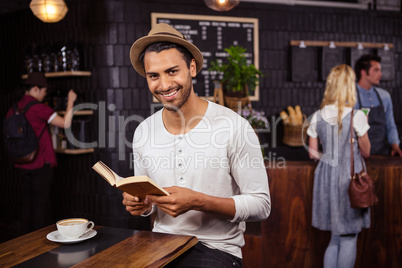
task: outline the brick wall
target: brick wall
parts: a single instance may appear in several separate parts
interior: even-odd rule
[[[144,118],[149,115],[152,97],[148,91],[145,80],[135,72],[131,66],[128,55],[131,44],[138,38],[147,34],[150,28],[150,12],[231,16],[259,18],[260,30],[259,42],[260,68],[265,75],[260,84],[260,101],[252,104],[256,109],[265,111],[268,116],[278,116],[280,111],[291,105],[299,104],[308,116],[319,107],[325,86],[323,81],[297,82],[290,81],[290,40],[307,40],[385,42],[394,44],[396,69],[395,80],[382,83],[383,88],[389,91],[393,99],[395,118],[401,134],[402,128],[401,95],[402,51],[402,16],[396,12],[373,11],[265,4],[242,3],[230,12],[220,13],[208,9],[202,1],[188,0],[143,1],[125,0],[105,1],[97,0],[87,1],[71,0],[67,2],[69,10],[64,20],[54,24],[46,24],[36,19],[28,9],[0,16],[0,30],[2,37],[0,41],[0,86],[0,111],[2,119],[11,104],[22,95],[18,91],[21,81],[20,76],[24,73],[23,66],[26,47],[33,44],[51,44],[72,42],[79,43],[83,52],[83,68],[92,72],[92,76],[88,78],[73,78],[53,79],[49,82],[57,89],[65,93],[70,88],[77,90],[86,101],[104,105],[104,111],[97,110],[92,120],[94,126],[91,132],[93,139],[105,143],[94,154],[77,156],[59,155],[58,186],[56,190],[63,198],[63,202],[55,203],[58,209],[94,219],[96,223],[112,226],[128,226],[133,227],[136,223],[122,209],[120,193],[109,188],[89,169],[96,160],[103,160],[124,177],[133,174],[129,162],[131,149],[127,145],[118,146],[124,136],[127,142],[131,141],[137,122],[129,122],[123,131],[124,135],[119,136],[118,122],[135,114]],[[2,216],[18,220],[18,210],[10,209],[10,204],[15,204],[18,209],[18,182],[5,156],[6,161],[0,162],[0,178],[2,185],[0,192],[0,208],[6,212]],[[105,134],[103,142],[99,138],[98,129],[102,129]],[[55,217],[73,216],[58,212]],[[98,115],[103,112],[105,120]],[[63,187],[72,183],[76,186]],[[6,155],[2,146],[2,156]]]

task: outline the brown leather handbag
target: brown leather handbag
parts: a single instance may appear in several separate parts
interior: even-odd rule
[[[353,141],[353,110],[352,108],[351,119],[351,127],[350,125],[351,132],[351,136],[350,140],[351,146],[351,180],[349,185],[348,192],[350,203],[352,208],[367,208],[374,205],[378,204],[378,198],[375,192],[374,182],[373,181],[366,171],[363,159],[361,159],[362,163],[363,170],[359,173],[354,173],[354,164]]]

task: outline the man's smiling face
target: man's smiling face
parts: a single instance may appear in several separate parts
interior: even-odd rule
[[[147,83],[151,92],[155,97],[159,101],[163,104],[166,109],[171,110],[178,110],[185,104],[192,90],[193,90],[192,79],[196,74],[196,64],[194,59],[190,62],[190,67],[188,67],[181,53],[176,49],[172,48],[158,52],[146,52],[144,58],[144,67],[146,74]]]

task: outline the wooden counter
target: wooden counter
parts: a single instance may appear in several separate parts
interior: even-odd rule
[[[243,249],[244,267],[322,267],[324,253],[330,239],[330,233],[318,230],[311,226],[312,191],[316,162],[310,161],[288,161],[285,168],[273,167],[267,163],[272,205],[272,211],[268,219],[259,225],[249,224],[246,233],[246,245]],[[371,228],[363,230],[358,236],[357,257],[355,267],[402,267],[402,158],[392,157],[381,157],[373,156],[366,161],[368,172],[375,182],[376,190],[379,200],[379,204],[371,210]]]

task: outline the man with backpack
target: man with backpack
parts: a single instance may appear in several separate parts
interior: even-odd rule
[[[50,134],[47,126],[50,124],[60,128],[69,128],[72,120],[72,108],[77,96],[73,90],[69,90],[66,111],[64,117],[59,116],[52,108],[42,103],[47,93],[47,81],[44,73],[29,73],[25,83],[25,93],[21,100],[10,108],[6,116],[6,120],[16,113],[22,113],[32,128],[38,139],[37,151],[31,159],[23,159],[18,161],[10,156],[14,163],[21,186],[21,200],[22,204],[21,227],[22,234],[27,233],[45,226],[50,223],[51,217],[50,200],[54,169],[57,164],[56,156],[54,151]],[[11,128],[11,123],[7,126]]]

